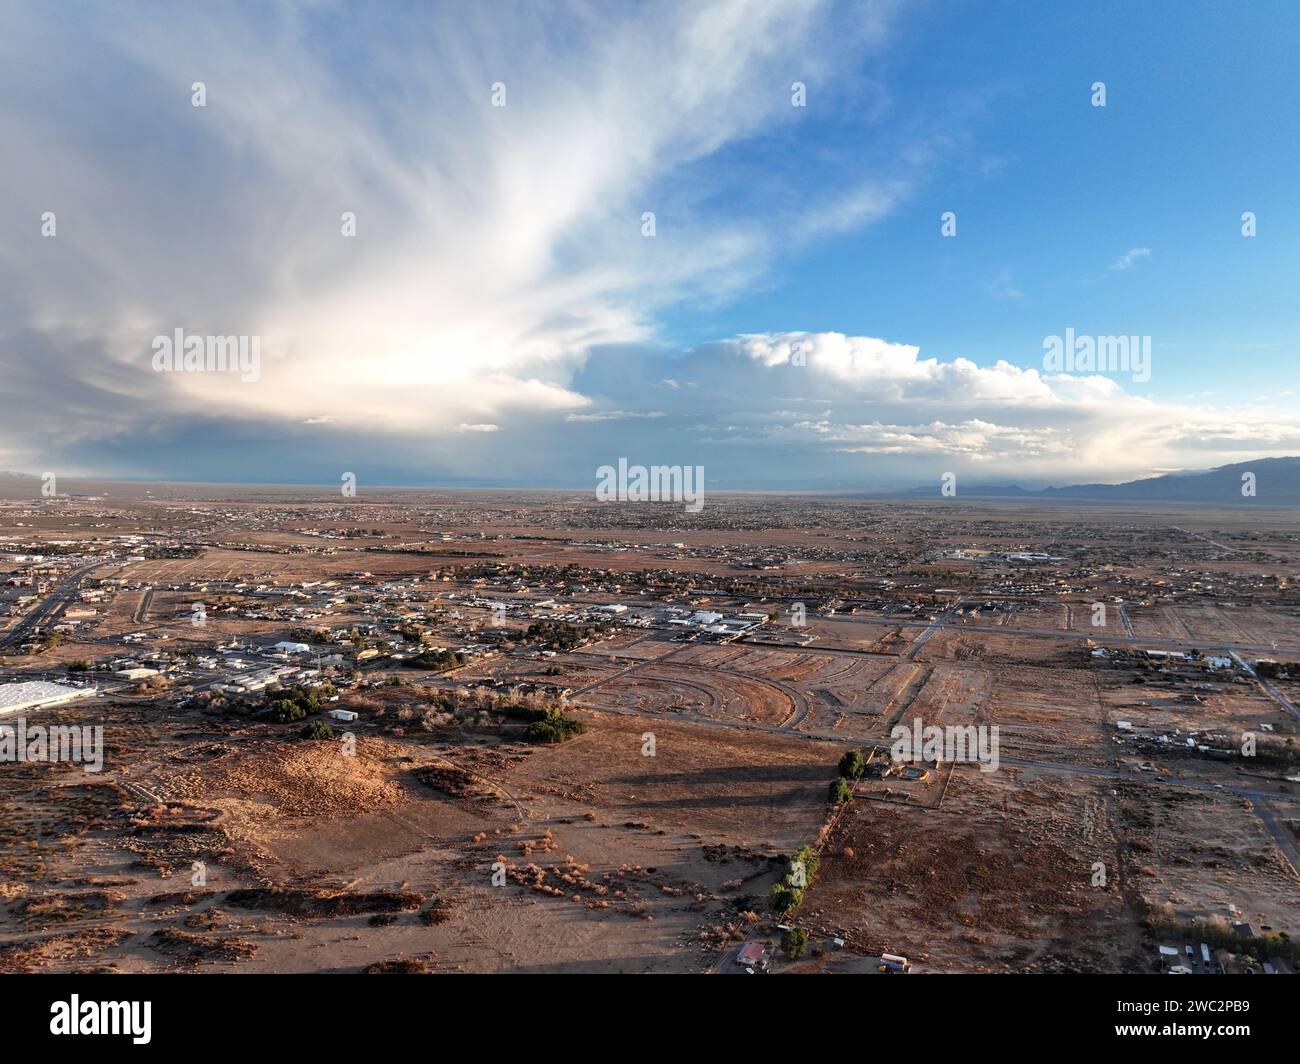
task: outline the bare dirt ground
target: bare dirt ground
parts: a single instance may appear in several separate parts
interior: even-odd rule
[[[381,658],[337,670],[354,746],[311,740],[240,699],[180,701],[192,682],[108,683],[106,698],[39,713],[40,723],[103,723],[107,748],[102,775],[68,765],[0,764],[0,971],[353,971],[402,958],[427,971],[708,972],[743,940],[773,943],[785,918],[813,933],[812,969],[859,971],[880,951],[904,952],[926,971],[1150,971],[1155,953],[1144,919],[1240,919],[1300,936],[1293,715],[1247,676],[1140,658],[1144,644],[1300,659],[1294,520],[1269,514],[816,499],[721,499],[700,519],[605,507],[565,493],[385,492],[345,505],[321,488],[205,489],[102,485],[71,509],[0,505],[0,532],[14,547],[91,542],[118,553],[102,574],[125,582],[57,647],[7,658],[8,677],[70,677],[69,663],[212,651],[218,641],[274,642],[311,625],[398,641],[396,620],[419,621],[434,647],[496,642],[496,652],[439,674]],[[775,614],[780,622],[736,641],[714,641],[667,626],[622,629],[553,655],[526,640],[530,604],[546,597],[568,611],[606,603]],[[888,744],[892,727],[922,724],[999,728],[1001,766],[928,765],[923,779],[863,779],[842,808],[827,802],[841,754]],[[587,730],[559,744],[534,743],[500,709],[537,686]],[[768,898],[789,857],[806,844],[820,853],[821,871],[793,915],[778,916]],[[364,593],[299,618],[285,596],[235,593],[238,580],[267,592],[332,580]],[[198,556],[127,560],[174,536],[197,545]],[[492,621],[484,599],[517,606],[503,629]],[[1041,550],[1058,562],[1012,563],[997,554]],[[1235,752],[1252,735],[1274,755],[1252,761]],[[194,601],[212,603],[203,629],[190,624]],[[1276,680],[1275,689],[1296,702],[1300,681]],[[807,625],[789,624],[793,602],[808,606]]]
[[[135,724],[136,766],[89,784],[59,767],[60,785],[39,790],[11,827],[37,836],[35,847],[10,836],[5,855],[13,870],[40,873],[12,888],[0,947],[0,963],[10,970],[111,969],[302,970],[322,962],[343,971],[398,955],[419,957],[434,970],[641,971],[701,970],[762,900],[784,854],[816,832],[825,813],[824,790],[832,770],[820,744],[666,724],[656,726],[652,748],[639,721],[594,717],[590,731],[562,746],[538,748],[496,743],[466,751],[461,743],[362,736],[355,757],[341,757],[335,745],[228,735],[220,742]],[[449,767],[470,775],[424,781],[420,769]],[[357,912],[334,912],[330,900],[342,893]],[[86,938],[85,930],[108,922],[112,936]],[[269,889],[292,893],[293,906],[278,896],[242,896]],[[203,885],[191,884],[196,861],[203,864]],[[497,861],[507,877],[493,884]]]
[[[862,954],[901,953],[927,971],[1133,970],[1142,964],[1138,916],[1130,909],[1117,882],[1104,889],[1091,886],[1093,861],[1113,861],[1115,842],[1097,822],[1105,801],[1092,785],[1079,786],[1047,778],[1014,781],[999,773],[997,780],[966,769],[955,774],[941,809],[908,808],[880,801],[860,801],[840,820],[826,841],[821,872],[804,905],[809,919],[823,934],[842,934],[850,951]]]

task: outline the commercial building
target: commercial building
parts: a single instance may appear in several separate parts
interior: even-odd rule
[[[28,681],[0,685],[0,716],[11,715],[34,709],[63,704],[84,698],[95,697],[99,692],[94,688],[84,688],[43,681]]]

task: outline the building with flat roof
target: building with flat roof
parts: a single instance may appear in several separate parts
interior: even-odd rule
[[[34,709],[56,705],[98,695],[97,689],[77,687],[45,681],[27,681],[0,685],[0,716],[11,715]]]
[[[158,669],[142,667],[136,667],[115,671],[114,675],[120,678],[132,681],[142,680],[160,674]]]

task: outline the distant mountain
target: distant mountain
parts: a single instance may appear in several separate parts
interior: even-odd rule
[[[1300,507],[1300,457],[1290,456],[1231,464],[1202,472],[1181,472],[1115,484],[1085,484],[1032,490],[1013,485],[966,485],[958,481],[957,498],[1014,498],[1070,501],[1187,503],[1213,506],[1251,504],[1267,507]],[[936,487],[905,492],[908,498],[935,497],[938,493]],[[1243,495],[1244,474],[1254,474],[1254,496]]]
[[[38,480],[40,478],[33,474],[11,471],[6,471],[0,470],[0,480]]]

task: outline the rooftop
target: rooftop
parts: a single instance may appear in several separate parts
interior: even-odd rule
[[[41,705],[70,701],[77,698],[95,696],[98,692],[93,688],[83,688],[44,681],[26,681],[0,685],[0,715],[9,714]]]

